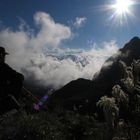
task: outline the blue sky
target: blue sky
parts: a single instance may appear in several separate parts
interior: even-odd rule
[[[107,8],[111,5],[114,4],[116,0],[0,0],[0,45],[3,45],[10,54],[6,59],[8,64],[9,64],[17,70],[23,73],[27,79],[31,79],[39,84],[42,84],[46,86],[53,86],[54,88],[58,88],[75,79],[80,78],[92,79],[94,74],[99,71],[105,60],[112,55],[117,52],[118,48],[123,47],[125,43],[135,36],[140,36],[140,27],[139,29],[140,21],[140,6],[137,0],[131,0],[136,2],[130,8],[131,14],[125,14],[125,18],[120,16],[119,14],[111,18],[116,10]]]
[[[136,19],[134,19],[130,17],[128,17],[128,25],[125,24],[121,25],[115,25],[115,23],[114,22],[112,26],[112,22],[113,21],[109,20],[109,16],[111,16],[112,12],[110,11],[104,11],[102,7],[101,6],[109,4],[113,2],[113,0],[58,0],[6,0],[1,0],[0,9],[0,20],[5,26],[10,27],[14,29],[16,29],[19,23],[19,18],[21,18],[26,21],[26,22],[31,28],[35,28],[34,27],[33,15],[37,12],[40,11],[49,13],[52,18],[57,22],[69,26],[76,35],[72,40],[67,40],[67,44],[69,47],[76,48],[74,47],[82,48],[86,47],[87,48],[89,47],[89,43],[94,42],[101,42],[105,41],[116,40],[120,47],[134,36],[140,36],[140,27],[139,29],[140,20],[139,22],[140,16],[139,14],[140,10],[139,5],[135,5],[132,7],[133,13],[136,17]],[[73,25],[76,19],[76,17],[84,17],[87,19],[82,27],[77,29]]]

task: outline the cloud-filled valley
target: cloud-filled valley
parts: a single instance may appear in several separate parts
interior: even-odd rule
[[[4,28],[0,30],[0,45],[3,45],[10,54],[6,60],[9,65],[16,69],[24,74],[26,79],[29,79],[34,82],[45,86],[51,86],[55,88],[58,88],[75,79],[80,78],[92,79],[94,74],[99,71],[102,65],[107,58],[115,53],[119,49],[115,41],[105,42],[98,44],[95,43],[91,45],[89,50],[80,49],[76,49],[60,47],[64,40],[68,40],[71,39],[74,33],[72,31],[70,27],[60,23],[55,22],[55,21],[48,13],[42,12],[37,12],[34,16],[34,21],[37,28],[33,30],[39,30],[35,33],[31,30],[26,23],[22,22],[19,27],[16,31],[9,28]]]

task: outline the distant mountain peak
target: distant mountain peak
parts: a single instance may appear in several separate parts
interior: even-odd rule
[[[140,38],[136,36],[134,37],[129,41],[131,42],[135,42],[140,41]]]
[[[125,44],[123,48],[120,49],[121,55],[121,57],[126,57],[121,59],[123,59],[123,62],[124,60],[126,64],[129,65],[132,63],[133,59],[139,59],[140,57],[140,38],[136,36],[132,38],[129,42]]]
[[[129,49],[133,49],[131,48],[138,47],[138,45],[140,49],[140,39],[140,38],[136,36],[132,38],[124,47],[124,48]]]

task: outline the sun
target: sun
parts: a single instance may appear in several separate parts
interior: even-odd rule
[[[135,14],[135,6],[140,5],[140,2],[137,1],[140,1],[140,0],[109,0],[109,2],[98,7],[98,9],[104,12],[108,16],[107,18],[107,22],[109,23],[107,23],[111,28],[117,26],[115,27],[119,26],[118,27],[122,26],[122,27],[124,26],[129,27],[129,23],[134,19],[135,20],[137,20],[137,18]]]
[[[132,6],[136,5],[136,1],[135,3],[134,0],[113,0],[112,3],[113,4],[108,5],[108,10],[109,10],[111,14],[109,18],[109,20],[111,20],[113,24],[112,23],[113,27],[115,22],[115,25],[120,25],[118,26],[122,25],[120,26],[124,25],[128,25],[130,18],[135,18],[135,16],[133,10],[134,7]]]
[[[113,6],[113,7],[116,12],[116,14],[120,15],[129,13],[130,12],[130,8],[133,3],[132,4],[132,0],[116,0],[116,2]]]

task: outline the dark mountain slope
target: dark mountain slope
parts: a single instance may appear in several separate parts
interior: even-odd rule
[[[120,80],[123,76],[123,72],[121,68],[120,69],[119,61],[122,60],[128,65],[132,64],[133,59],[139,59],[140,57],[140,40],[138,37],[134,37],[133,39],[122,48],[118,51],[118,55],[113,56],[108,59],[103,66],[100,71],[98,75],[92,81],[84,79],[80,79],[73,81],[69,83],[59,90],[58,90],[53,94],[50,97],[48,103],[48,107],[54,108],[55,107],[59,105],[60,105],[67,109],[73,109],[73,106],[78,106],[83,111],[93,111],[95,107],[95,103],[98,101],[101,96],[106,95],[111,96],[111,92],[112,88],[115,84],[120,84]]]

